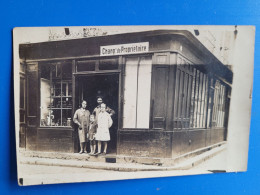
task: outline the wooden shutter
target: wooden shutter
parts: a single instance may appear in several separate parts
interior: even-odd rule
[[[164,66],[160,65],[158,66],[153,66],[152,75],[152,92],[151,113],[151,118],[152,124],[151,124],[153,129],[165,129],[166,125],[167,111],[167,105],[168,83],[169,75],[168,77],[169,71],[169,66]]]
[[[27,132],[26,147],[29,149],[36,149],[37,139],[37,126],[39,123],[38,113],[39,109],[39,104],[38,93],[39,89],[38,74],[38,63],[33,63],[31,64],[27,64],[27,121]]]
[[[25,65],[26,64],[22,63],[20,65],[20,107],[19,105],[20,111],[20,123],[19,140],[19,147],[21,148],[25,148],[26,146],[26,85],[25,72],[25,68],[24,70]]]

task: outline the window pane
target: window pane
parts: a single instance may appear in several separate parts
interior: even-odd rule
[[[89,60],[87,61],[78,61],[77,64],[77,70],[78,72],[83,71],[95,71],[95,68],[96,60]]]
[[[64,80],[68,79],[71,80],[72,76],[72,63],[70,62],[64,62],[62,66],[62,79]]]
[[[178,117],[178,104],[179,100],[178,96],[179,98],[178,94],[180,93],[178,93],[179,89],[179,84],[180,80],[179,82],[180,75],[180,71],[181,70],[177,69],[176,73],[176,77],[175,92],[175,96],[174,100],[175,98],[174,109],[174,118],[177,119],[178,119],[179,115]]]
[[[114,70],[118,69],[118,59],[103,59],[99,61],[99,70]]]
[[[72,115],[71,114],[72,110],[70,109],[63,109],[62,112],[62,121],[61,126],[71,126],[71,121]]]
[[[61,63],[55,63],[51,64],[51,75],[52,79],[61,79],[62,74],[61,67]]]
[[[217,127],[224,127],[224,123],[225,111],[225,86],[224,86],[220,84],[219,93],[219,100],[218,109],[217,113],[218,117],[216,124]]]
[[[178,96],[179,94],[178,100],[179,98],[178,105],[178,119],[181,119],[182,117],[182,112],[183,96],[183,87],[184,75],[183,71],[180,71],[180,76],[179,85],[179,89]]]
[[[213,105],[214,96],[212,99],[211,93],[213,93],[213,91],[212,87],[211,87],[213,83],[213,79],[211,79],[213,78],[209,79],[209,84],[208,82],[209,89],[208,87],[209,92],[208,90],[209,95],[208,106],[209,104],[208,108],[208,112],[207,121],[208,121],[207,123],[207,127],[209,128],[212,121],[211,122],[213,115],[211,115],[212,111],[211,107],[215,105]]]
[[[199,79],[198,84],[199,84],[198,89],[198,103],[197,108],[198,106],[197,111],[197,126],[198,128],[201,127],[200,121],[201,115],[201,106],[202,100],[201,102],[202,91],[203,85],[202,81],[203,77],[203,75],[200,71],[199,75]]]
[[[208,78],[209,77],[205,76],[205,93],[204,108],[204,117],[203,118],[204,122],[203,123],[204,127],[206,127],[206,122],[207,124],[206,118],[207,120],[206,115],[207,117],[207,113],[208,101],[207,103],[208,99]]]
[[[63,97],[62,100],[62,108],[67,108],[65,109],[70,108],[71,110],[72,106],[72,97],[66,96],[67,97]]]
[[[49,118],[50,123],[48,123],[48,126],[61,126],[61,109],[53,108],[54,109],[50,110],[50,120]]]
[[[190,112],[191,116],[190,116],[191,118],[190,123],[190,127],[194,127],[194,118],[195,112],[194,114],[195,104],[195,89],[196,85],[195,87],[196,83],[196,70],[197,69],[193,68],[191,69],[193,74],[192,75],[192,79],[193,77],[192,81],[191,86],[192,84],[191,89],[191,99]]]
[[[225,103],[226,92],[225,94],[226,89],[224,85],[223,87],[222,85],[223,89],[222,104],[222,116],[221,127],[224,127],[224,123],[225,113],[225,108],[226,110],[225,105],[226,101]]]
[[[44,127],[44,124],[47,125],[47,119],[49,115],[49,109],[51,105],[51,96],[50,89],[51,87],[50,80],[42,78],[41,79],[41,91],[40,89],[41,95],[41,123]],[[49,124],[51,123],[50,121]]]
[[[211,110],[209,106],[208,111],[207,113],[207,111],[208,91],[208,77],[203,73],[198,70],[194,69],[194,77],[192,83],[191,100],[192,98],[191,105],[191,123],[190,121],[191,127],[198,128],[206,128],[206,120],[210,119],[206,117],[208,116],[209,118]],[[213,101],[209,97],[209,102]]]
[[[126,59],[125,78],[124,99],[123,124],[123,128],[135,128],[136,126],[136,104],[137,94],[136,96],[137,88],[137,72],[138,62],[138,58],[128,58]]]
[[[216,81],[214,92],[213,108],[212,121],[212,126],[215,127],[217,126],[217,121],[218,115],[217,117],[218,113],[218,107],[219,91],[219,81]]]
[[[194,96],[194,113],[193,122],[193,126],[194,128],[197,127],[197,108],[198,102],[197,104],[198,99],[198,95],[199,79],[199,73],[195,68],[195,78],[194,76],[195,80],[195,86],[193,87],[195,87],[194,91],[195,89]]]
[[[138,76],[138,88],[137,107],[137,128],[149,128],[149,124],[150,98],[151,80],[152,62],[152,61],[151,57],[142,57],[140,61]]]
[[[202,88],[201,104],[201,112],[200,123],[201,127],[205,128],[203,127],[205,127],[204,124],[204,118],[205,112],[204,114],[205,100],[205,89],[206,85],[205,78],[205,74],[203,74],[202,85],[203,85]]]
[[[184,82],[183,91],[182,100],[183,98],[182,107],[182,115],[183,119],[186,119],[187,115],[186,117],[186,111],[187,99],[187,95],[188,91],[187,93],[188,87],[187,88],[188,78],[188,74],[184,72]]]
[[[190,118],[190,113],[191,115],[190,111],[191,107],[190,109],[191,105],[191,96],[192,90],[191,92],[192,88],[192,76],[190,75],[188,75],[188,87],[187,102],[186,117],[189,118]]]

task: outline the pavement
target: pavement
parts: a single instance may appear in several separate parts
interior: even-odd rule
[[[25,155],[20,157],[18,165],[18,176],[21,185],[34,185],[56,183],[67,183],[76,182],[97,181],[112,180],[129,179],[133,179],[151,177],[176,176],[181,175],[206,174],[209,173],[221,172],[225,171],[226,159],[226,149],[224,144],[194,157],[188,159],[174,166],[168,166],[148,165],[136,163],[110,163],[103,161],[94,161],[71,159],[57,159],[34,157],[27,156]]]

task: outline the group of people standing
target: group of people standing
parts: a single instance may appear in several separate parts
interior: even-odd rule
[[[93,111],[91,115],[89,111],[89,110],[86,109],[87,105],[87,101],[83,99],[81,106],[75,113],[73,119],[74,123],[78,125],[78,132],[80,144],[80,154],[85,153],[87,153],[87,141],[91,142],[90,143],[90,155],[96,155],[103,154],[104,156],[107,152],[107,142],[110,141],[110,135],[109,128],[112,126],[113,122],[111,116],[115,114],[115,111],[108,107],[103,101],[102,97],[98,97],[97,100],[98,105]],[[98,152],[96,152],[96,141],[98,144]],[[103,152],[101,153],[102,144],[103,142]]]

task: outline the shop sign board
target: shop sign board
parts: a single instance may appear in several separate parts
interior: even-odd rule
[[[122,44],[114,45],[100,46],[100,56],[108,56],[121,55],[136,54],[145,53],[149,51],[149,42],[140,42],[138,43]]]

